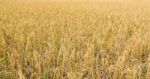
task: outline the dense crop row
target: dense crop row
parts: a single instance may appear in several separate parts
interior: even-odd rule
[[[53,1],[47,2],[33,1],[18,1],[10,0],[15,3],[0,0],[0,5],[0,79],[65,79],[150,79],[150,13],[150,7],[145,0],[140,2],[128,1],[121,1],[117,0],[109,1],[110,0],[97,2],[91,1],[85,1],[81,2],[75,1],[74,2],[68,1],[62,1],[57,2]]]

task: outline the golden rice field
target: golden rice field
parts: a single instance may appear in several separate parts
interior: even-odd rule
[[[0,0],[0,79],[150,79],[150,4],[150,0],[85,0]]]

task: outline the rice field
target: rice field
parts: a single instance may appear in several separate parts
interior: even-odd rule
[[[149,0],[84,0],[0,0],[0,79],[150,79],[150,9]]]

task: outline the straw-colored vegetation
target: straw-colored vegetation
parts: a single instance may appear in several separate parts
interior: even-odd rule
[[[146,0],[109,0],[89,1],[83,0],[66,1],[39,0],[0,0],[0,79],[150,79],[150,4],[149,6],[150,1]]]

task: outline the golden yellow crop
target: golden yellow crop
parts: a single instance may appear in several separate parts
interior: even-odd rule
[[[150,1],[146,0],[92,0],[39,0],[0,0],[0,79],[150,79],[150,4],[149,6]]]

